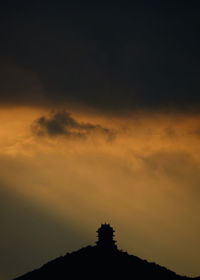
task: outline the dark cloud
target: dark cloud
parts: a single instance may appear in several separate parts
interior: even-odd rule
[[[38,76],[34,73],[18,65],[13,61],[7,57],[0,57],[0,102],[3,104],[7,104],[30,105],[38,105],[44,102],[44,90]]]
[[[105,128],[98,124],[95,125],[90,123],[79,122],[72,117],[68,112],[64,111],[57,111],[59,112],[52,113],[51,116],[47,117],[43,116],[36,120],[32,126],[32,128],[33,132],[37,134],[38,136],[42,136],[47,135],[52,137],[59,136],[64,136],[68,138],[85,138],[92,134],[93,133],[100,133],[106,136],[108,140],[112,140],[115,135],[114,131],[107,128]]]
[[[52,4],[35,6],[30,4],[23,8],[16,7],[11,10],[5,9],[2,13],[0,29],[1,37],[0,53],[4,57],[8,57],[25,73],[31,73],[38,78],[43,88],[46,104],[57,105],[67,104],[71,101],[105,111],[111,111],[116,114],[122,111],[141,109],[161,110],[171,108],[177,110],[198,110],[200,105],[199,62],[200,58],[199,51],[200,46],[199,35],[199,8],[185,1],[173,1],[173,5],[169,3],[153,7],[149,1],[143,1],[139,4],[135,1],[129,8],[116,7],[112,8],[92,8],[72,7],[68,4]],[[25,75],[23,80],[15,68],[14,81],[8,69],[8,73],[3,73],[4,88],[0,92],[0,102],[33,103],[31,92],[37,83],[37,81],[30,82]],[[23,89],[16,92],[16,88]]]

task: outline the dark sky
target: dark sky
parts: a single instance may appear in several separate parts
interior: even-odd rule
[[[199,15],[199,8],[189,1],[162,1],[162,4],[157,4],[150,1],[136,1],[125,8],[118,4],[103,7],[98,5],[88,6],[49,1],[48,4],[37,4],[30,1],[25,5],[9,2],[1,8],[1,22],[0,26],[1,42],[0,50],[1,56],[1,74],[0,99],[1,103],[28,104],[41,103],[40,95],[42,95],[44,104],[62,105],[71,101],[97,108],[110,111],[120,110],[125,111],[137,108],[160,109],[171,108],[193,110],[198,109],[200,100],[199,89],[199,30],[200,26]]]

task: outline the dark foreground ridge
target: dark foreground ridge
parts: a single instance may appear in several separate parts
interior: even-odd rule
[[[132,279],[136,280],[143,279],[166,280],[196,279],[200,280],[200,277],[194,278],[190,278],[178,275],[175,273],[165,268],[154,263],[151,263],[129,254],[118,249],[116,243],[113,239],[114,235],[114,231],[109,224],[104,224],[97,230],[98,236],[98,241],[96,242],[96,246],[91,246],[85,247],[77,251],[71,253],[67,253],[66,255],[49,262],[40,268],[15,279],[13,280],[45,280],[80,279],[118,279],[119,276],[122,279]]]

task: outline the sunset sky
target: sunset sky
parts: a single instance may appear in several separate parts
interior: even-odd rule
[[[119,248],[148,261],[155,262],[183,275],[200,276],[200,94],[199,72],[200,47],[199,32],[200,24],[199,15],[200,9],[187,1],[164,1],[159,6],[151,1],[136,1],[128,7],[116,6],[89,6],[64,4],[58,1],[49,1],[45,4],[28,1],[26,6],[16,1],[2,5],[0,13],[0,32],[1,36],[0,53],[0,212],[1,221],[0,242],[0,279],[7,280],[39,267],[48,261],[84,246],[91,245],[96,241],[96,230],[101,223],[108,222],[114,227]]]

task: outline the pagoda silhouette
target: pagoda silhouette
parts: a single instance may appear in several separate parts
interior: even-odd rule
[[[111,226],[109,224],[105,223],[106,224],[101,224],[101,227],[97,229],[98,237],[98,241],[96,243],[98,247],[105,249],[117,249],[116,241],[112,238],[114,238],[114,232],[115,232]]]
[[[122,279],[147,280],[151,279],[156,280],[200,280],[200,277],[193,278],[179,275],[168,269],[153,262],[149,262],[138,257],[118,249],[114,237],[114,230],[109,224],[105,223],[100,226],[97,230],[97,236],[98,238],[94,246],[89,245],[80,249],[56,258],[46,263],[41,267],[16,278],[13,280],[46,280],[44,279],[52,280],[59,279],[57,280],[75,279],[100,280]]]

